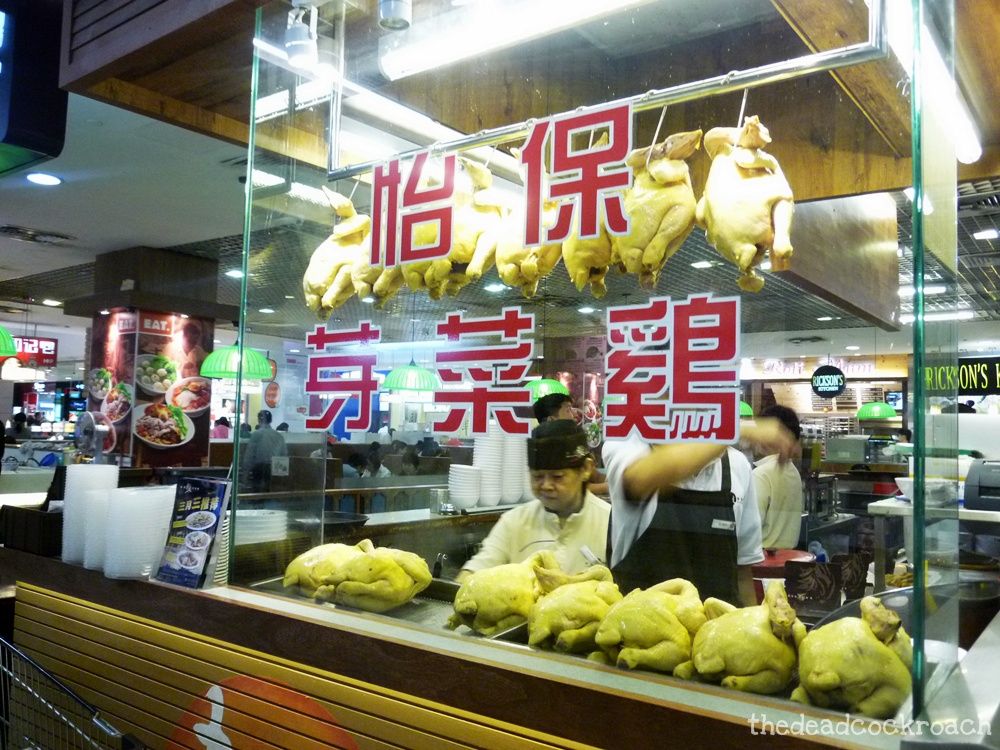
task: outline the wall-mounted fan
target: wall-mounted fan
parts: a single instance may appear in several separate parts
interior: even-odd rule
[[[77,421],[74,436],[77,451],[93,458],[93,463],[97,464],[104,463],[104,455],[114,447],[115,437],[113,426],[105,415],[99,412],[82,412]]]

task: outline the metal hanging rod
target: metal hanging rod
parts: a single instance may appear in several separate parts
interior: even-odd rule
[[[580,113],[610,107],[631,104],[634,112],[642,111],[793,79],[804,76],[885,59],[889,56],[889,50],[885,11],[888,0],[872,0],[869,10],[868,40],[864,42],[726,74],[632,96],[601,104],[577,108]],[[535,123],[534,118],[523,122],[484,130],[446,142],[440,142],[399,153],[396,158],[407,159],[430,149],[435,152],[465,151],[472,148],[496,145],[526,137]],[[353,177],[373,170],[387,160],[380,159],[355,164],[329,171],[326,179],[333,181]]]

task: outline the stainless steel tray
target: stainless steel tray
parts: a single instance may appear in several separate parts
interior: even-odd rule
[[[452,605],[460,585],[453,581],[435,578],[428,587],[408,603],[382,614],[384,616],[434,629],[444,629],[452,612]],[[248,588],[257,591],[277,594],[316,603],[313,598],[301,592],[299,587],[283,587],[283,577],[273,577],[249,584]],[[488,637],[482,636],[464,625],[458,627],[455,631],[460,634],[509,642],[526,644],[528,639],[527,624],[523,623]],[[362,612],[366,611],[339,604],[324,603],[324,605],[351,611]]]

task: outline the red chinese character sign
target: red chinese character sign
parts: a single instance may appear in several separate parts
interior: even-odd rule
[[[339,354],[327,353],[328,346],[377,343],[381,338],[380,328],[369,321],[362,321],[357,328],[331,331],[319,324],[306,338],[307,347],[318,353],[308,357],[308,374],[304,391],[308,395],[315,395],[329,400],[320,415],[310,413],[306,417],[306,430],[325,431],[331,426],[353,396],[359,399],[358,415],[346,420],[345,427],[349,430],[367,431],[371,428],[372,398],[378,386],[373,374],[377,359],[377,354]]]
[[[673,302],[667,297],[652,298],[647,304],[607,308],[606,401],[604,431],[606,439],[621,439],[636,435],[649,442],[660,443],[687,441],[733,443],[738,439],[739,380],[738,375],[740,314],[738,297],[717,298],[710,295],[693,295],[686,300]]]
[[[526,168],[525,187],[526,214],[525,245],[529,247],[563,241],[578,227],[580,239],[598,238],[602,224],[612,235],[626,235],[629,231],[629,222],[623,206],[623,191],[632,185],[632,171],[624,162],[632,148],[632,107],[627,104],[562,115],[537,122],[532,128],[519,158]],[[593,133],[596,129],[606,129],[607,139],[578,150],[573,149],[573,136],[585,132]],[[549,200],[559,203],[557,223],[542,236],[542,205]],[[546,172],[551,175],[547,191],[544,185]],[[551,159],[545,159],[548,144]]]
[[[431,260],[448,256],[451,249],[453,208],[451,202],[455,186],[456,155],[452,154],[442,158],[443,174],[438,185],[430,185],[431,179],[427,173],[428,151],[416,155],[404,183],[400,159],[394,159],[374,170],[371,202],[374,221],[372,227],[370,264],[389,268],[411,262]],[[423,225],[431,228],[420,231]]]
[[[520,307],[505,307],[497,317],[466,318],[464,312],[450,313],[444,322],[438,324],[437,333],[449,341],[465,344],[462,348],[437,352],[435,356],[439,375],[443,383],[460,384],[471,381],[471,389],[435,391],[435,403],[450,405],[447,417],[433,424],[434,430],[447,433],[457,431],[471,411],[471,434],[486,436],[490,417],[494,417],[502,431],[514,435],[528,435],[531,423],[515,416],[514,407],[530,405],[530,395],[523,383],[534,353],[534,343],[523,336],[534,330],[534,314],[524,314]],[[484,337],[498,337],[501,343],[483,343]]]

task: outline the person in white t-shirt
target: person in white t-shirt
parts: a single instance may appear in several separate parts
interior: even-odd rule
[[[762,545],[764,549],[794,549],[799,541],[804,503],[801,477],[793,461],[780,462],[777,454],[770,454],[756,461],[753,476],[756,498],[760,513],[762,530]],[[762,412],[762,417],[773,417],[780,421],[796,440],[800,438],[801,430],[798,418],[792,409],[779,405],[773,405]]]
[[[547,421],[535,428],[528,442],[528,459],[534,499],[503,514],[483,542],[481,551],[464,564],[457,578],[460,583],[475,571],[504,564],[522,562],[541,550],[552,550],[563,571],[571,574],[579,572],[595,562],[604,563],[610,510],[609,504],[586,490],[586,486],[595,463],[588,447],[584,431],[571,420]]]
[[[750,566],[763,560],[760,520],[755,497],[749,461],[736,449],[710,443],[685,443],[651,445],[634,436],[624,440],[609,440],[604,443],[603,457],[609,485],[612,506],[610,566],[612,570],[626,559],[629,551],[648,529],[657,512],[660,499],[680,490],[718,493],[723,485],[721,457],[726,450],[730,467],[730,487],[737,548],[735,573],[739,602],[731,602],[748,606],[756,604]],[[741,424],[741,440],[785,459],[792,454],[797,443],[776,419]],[[670,570],[649,570],[652,579],[662,580],[675,576]]]

